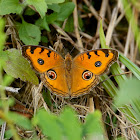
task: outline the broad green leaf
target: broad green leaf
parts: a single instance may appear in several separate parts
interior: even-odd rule
[[[54,11],[55,12],[59,12],[60,10],[60,6],[57,4],[49,4],[48,7],[48,9],[50,9]]]
[[[20,0],[1,0],[0,3],[0,15],[4,15],[12,13],[20,14],[21,13],[23,8],[22,9],[22,4],[18,1]]]
[[[59,119],[63,127],[64,134],[67,140],[81,140],[82,138],[82,131],[80,123],[77,117],[76,116],[75,112],[70,108],[65,108],[64,110],[59,117]]]
[[[27,0],[26,2],[28,3],[26,4],[33,5],[35,8],[39,13],[42,19],[44,17],[46,12],[47,12],[47,5],[45,1],[46,0]]]
[[[88,116],[87,116],[85,121],[86,121],[84,125],[83,126],[83,136],[84,136],[91,139],[91,138],[93,139],[97,138],[96,139],[104,140],[103,135],[103,126],[101,122],[101,113],[98,111],[93,112],[95,113],[88,114]]]
[[[12,112],[9,111],[7,114],[5,114],[7,118],[13,122],[15,124],[19,126],[24,128],[25,129],[32,129],[31,121],[25,117],[16,113]]]
[[[74,28],[73,19],[73,15],[70,15],[67,20],[66,22],[65,29],[63,29],[67,32],[73,32]]]
[[[24,14],[25,15],[31,16],[35,14],[36,12],[32,9],[28,7],[25,11]]]
[[[73,15],[71,14],[68,18],[66,22],[66,24],[64,30],[67,32],[73,32],[74,28],[74,26]],[[83,22],[81,18],[79,16],[78,18],[78,22],[81,29],[83,26]]]
[[[140,81],[140,68],[131,61],[126,57],[124,55],[120,54],[119,60],[130,70],[131,70],[131,71]]]
[[[38,79],[35,73],[31,68],[29,62],[24,58],[23,57],[18,50],[14,49],[8,49],[10,50],[6,50],[5,53],[7,53],[7,59],[4,66],[4,69],[8,75],[10,75],[15,78],[19,78],[24,81],[28,81],[32,83],[37,85],[38,83]]]
[[[118,93],[116,98],[115,99],[115,103],[118,107],[119,106],[132,103],[134,101],[140,97],[140,80],[138,80],[133,78],[131,79],[130,79],[126,81],[121,83],[119,92]]]
[[[55,12],[51,14],[46,16],[46,20],[48,24],[50,24],[54,22],[56,19],[57,21],[58,14],[60,13]]]
[[[41,32],[38,26],[28,23],[23,20],[22,19],[22,24],[20,24],[19,31],[19,36],[22,41],[27,45],[38,45],[39,41],[40,43],[41,36]]]
[[[68,19],[68,15],[69,17],[73,11],[75,7],[74,3],[72,2],[66,2],[68,3],[61,4],[60,7],[60,11],[57,18],[58,21],[64,21],[67,17]]]
[[[6,130],[4,136],[5,139],[9,139],[12,138],[13,134],[11,131],[12,130]]]
[[[43,110],[39,110],[37,114],[33,119],[33,123],[36,125],[38,125],[41,129],[44,135],[48,136],[52,139],[50,140],[62,140],[62,129],[60,125],[56,116],[52,114],[49,114],[47,111]]]
[[[47,4],[60,3],[62,3],[66,0],[45,0]]]
[[[56,21],[63,21],[67,18],[69,17],[67,16],[71,16],[70,15],[73,11],[75,6],[74,5],[72,2],[68,2],[60,5],[60,9],[59,13],[57,12],[55,12],[51,14],[46,16],[47,23],[50,24],[54,23]]]
[[[40,27],[47,30],[48,31],[50,31],[50,29],[46,19],[47,17],[46,15],[43,19],[39,18],[36,22],[35,24]]]

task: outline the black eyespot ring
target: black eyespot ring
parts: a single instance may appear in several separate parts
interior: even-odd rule
[[[99,61],[96,61],[95,63],[95,67],[99,67],[103,64]]]
[[[47,75],[50,80],[55,80],[57,77],[57,75],[55,71],[50,69],[50,70],[47,71]]]
[[[93,73],[87,70],[83,72],[82,77],[84,80],[89,80],[93,77]]]
[[[44,64],[44,60],[40,58],[37,60],[38,64],[43,65]]]

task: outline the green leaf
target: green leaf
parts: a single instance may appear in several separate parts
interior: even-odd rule
[[[101,113],[98,111],[93,112],[95,113],[88,114],[88,116],[87,116],[85,121],[86,121],[84,125],[83,126],[83,136],[86,137],[91,138],[89,139],[93,138],[92,139],[96,138],[97,139],[104,140],[103,137],[103,126],[101,122]]]
[[[60,13],[55,12],[51,14],[46,16],[46,20],[48,24],[50,24],[54,22],[56,19],[57,21],[58,14]]]
[[[45,36],[41,36],[41,41],[44,43],[48,43],[48,38]]]
[[[28,23],[23,20],[22,19],[22,24],[20,24],[19,31],[19,36],[22,41],[27,45],[38,45],[40,41],[41,37],[41,32],[38,26]]]
[[[66,22],[65,29],[63,29],[67,32],[73,32],[74,28],[73,19],[73,15],[70,15],[67,20]]]
[[[25,15],[31,16],[35,14],[36,12],[32,9],[28,7],[25,11],[24,14]]]
[[[43,98],[47,105],[48,106],[50,107],[54,105],[53,104],[51,100],[51,98],[50,91],[48,89],[47,91],[43,90],[42,94]]]
[[[6,130],[4,136],[5,139],[9,139],[12,138],[13,134],[11,131],[12,130]]]
[[[60,6],[57,4],[49,4],[48,7],[48,9],[50,9],[56,12],[59,12],[60,10]]]
[[[44,135],[48,136],[53,140],[62,140],[62,129],[59,123],[58,124],[58,120],[56,116],[51,114],[50,114],[44,110],[39,110],[37,114],[33,119],[33,123],[38,125],[41,129]]]
[[[131,61],[126,57],[122,54],[120,54],[119,60],[130,70],[131,70],[131,71],[140,81],[140,68]]]
[[[47,4],[60,3],[62,3],[66,0],[45,0]]]
[[[117,76],[114,76],[114,78],[120,87],[121,83],[123,83],[126,79],[127,81],[127,77],[124,75],[120,75],[118,74],[123,74],[124,73],[121,69],[119,65],[116,63],[114,63],[110,68],[112,74]]]
[[[68,18],[66,22],[65,28],[63,29],[67,32],[73,32],[74,30],[74,26],[73,15],[71,14]],[[83,25],[83,24],[82,20],[79,16],[78,18],[78,22],[81,29]]]
[[[47,30],[48,31],[50,31],[50,29],[46,19],[47,17],[46,15],[43,19],[39,18],[36,22],[35,24],[40,27]]]
[[[67,17],[68,19],[68,15],[69,17],[73,11],[75,7],[74,3],[72,2],[66,2],[68,3],[61,4],[60,7],[60,11],[57,18],[58,21],[64,21]]]
[[[140,122],[140,107],[139,96],[140,98],[139,94],[140,88],[139,84],[140,86],[140,81],[137,79],[133,78],[128,80],[124,82],[123,82],[117,95],[114,99],[114,101],[117,107],[121,107],[119,108],[125,115],[126,113],[126,117],[134,124],[136,124]]]
[[[32,83],[37,85],[38,83],[38,79],[35,73],[31,68],[29,62],[22,56],[18,50],[14,49],[9,49],[11,50],[6,50],[5,53],[7,53],[7,59],[4,66],[4,69],[8,75],[10,75],[15,78],[19,78],[24,81],[28,81]]]
[[[23,10],[22,5],[19,1],[20,0],[1,0],[0,3],[0,15],[4,15],[12,13],[20,14],[22,11]]]
[[[5,114],[7,118],[13,122],[15,124],[19,126],[24,128],[25,129],[29,129],[27,130],[31,129],[30,130],[32,129],[31,121],[25,117],[16,113],[12,112],[9,111],[7,114]]]
[[[46,0],[27,0],[26,2],[28,3],[26,4],[33,5],[35,8],[39,13],[42,19],[44,17],[46,12],[47,12],[47,5],[45,1]]]
[[[59,117],[59,119],[63,127],[64,134],[67,140],[81,140],[82,138],[82,131],[80,123],[77,117],[76,116],[75,112],[70,108],[65,108],[65,109],[61,114]]]
[[[126,104],[129,104],[133,102],[135,100],[139,98],[140,94],[139,95],[140,91],[140,81],[134,78],[133,78],[131,79],[130,79],[126,81],[121,83],[119,92],[118,93],[116,98],[115,99],[115,103],[118,107],[119,106]]]

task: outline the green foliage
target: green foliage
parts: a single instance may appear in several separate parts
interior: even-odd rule
[[[140,111],[140,104],[138,100],[137,100],[133,100],[137,98],[138,99],[138,94],[140,82],[138,82],[140,81],[135,79],[131,81],[128,80],[125,75],[119,75],[121,76],[116,76],[114,77],[120,88],[120,91],[118,91],[115,87],[115,90],[113,90],[112,91],[112,86],[114,88],[114,84],[109,80],[109,82],[105,81],[103,84],[108,94],[112,96],[110,97],[115,97],[115,94],[117,97],[115,98],[117,106],[118,105],[122,105],[123,101],[125,103],[131,103],[132,108],[128,105],[122,108],[120,108],[121,111],[126,114],[126,116],[131,122],[135,124],[140,121],[140,115],[138,115]],[[140,70],[134,63],[129,60],[124,56],[121,54],[120,53],[119,59],[125,66],[131,70],[132,70],[132,73],[139,79],[140,71]],[[100,39],[102,48],[108,48],[108,46],[106,46],[106,43],[104,34],[102,26],[102,22],[99,23],[101,23],[100,28]],[[116,75],[117,74],[121,74],[123,73],[119,66],[116,63],[111,66],[111,70],[112,74]],[[104,80],[106,76],[101,76],[102,80]],[[133,96],[133,94],[134,95],[134,99]],[[135,120],[137,121],[134,121]]]
[[[69,108],[68,108],[64,110],[59,117],[60,125],[62,128],[63,126],[63,132],[64,136],[66,136],[68,140],[72,140],[70,139],[77,140],[81,140],[82,135],[80,134],[82,134],[82,130],[80,122],[79,122],[77,117],[74,116],[76,115],[74,111]]]
[[[13,135],[11,131],[12,130],[7,130],[5,133],[4,137],[6,138],[4,139],[10,139]]]
[[[46,4],[45,0],[28,0],[26,1],[28,5],[33,5],[35,8],[39,13],[42,19],[44,17],[46,12],[47,12],[47,2]]]
[[[131,71],[135,76],[136,78],[140,80],[140,68],[126,57],[122,54],[121,53],[119,59],[130,71],[131,69]]]
[[[117,95],[114,100],[117,107],[121,107],[126,105],[130,105],[131,103],[132,109],[130,106],[130,110],[132,111],[135,118],[139,123],[140,119],[140,104],[139,99],[140,93],[139,95],[140,89],[140,81],[134,78],[130,79],[121,84],[119,92],[118,91]]]
[[[24,58],[18,50],[14,49],[8,49],[10,50],[6,50],[5,52],[7,56],[7,58],[3,67],[4,67],[4,69],[8,75],[10,75],[15,78],[19,78],[24,81],[28,81],[36,85],[38,84],[38,79],[34,71],[32,70],[30,65],[26,59],[24,59]],[[16,73],[15,71],[16,69]]]
[[[65,108],[58,117],[55,115],[49,113],[44,110],[42,110],[38,111],[37,115],[34,117],[33,122],[35,126],[38,125],[41,129],[43,133],[47,136],[48,136],[53,140],[58,139],[56,140],[60,140],[64,138],[68,140],[72,140],[70,139],[76,140],[80,140],[85,137],[88,139],[97,137],[101,139],[103,139],[103,129],[101,121],[101,114],[99,111],[95,111],[92,115],[92,113],[87,116],[85,124],[81,124],[76,116],[76,114],[73,110],[69,108]]]
[[[73,11],[75,7],[74,3],[70,2],[65,3],[60,5],[60,10],[58,15],[57,18],[58,21],[64,21],[69,15],[70,17],[70,15]]]
[[[58,3],[62,3],[66,0],[45,0],[47,4],[51,4]]]
[[[95,112],[90,114],[86,117],[86,122],[83,127],[83,136],[85,136],[89,139],[96,137],[98,139],[102,140],[104,139],[103,132],[103,126],[101,122],[101,117],[102,117],[100,112],[98,111]]]
[[[130,79],[125,82],[121,84],[120,89],[118,93],[116,99],[115,97],[115,102],[117,106],[121,106],[126,104],[130,104],[135,100],[139,98],[140,85],[140,81],[136,79],[132,78],[133,79]]]
[[[64,3],[60,5],[58,5],[52,8],[53,7],[49,7],[53,10],[55,10],[52,14],[48,15],[45,15],[47,16],[43,19],[39,19],[36,23],[38,26],[40,23],[42,28],[48,30],[46,31],[50,31],[49,27],[47,26],[50,24],[55,24],[53,23],[58,24],[59,24],[70,16],[73,11],[75,6],[74,5],[72,2],[67,2],[65,3]],[[57,7],[57,11],[56,9]],[[70,22],[71,24],[71,21]]]
[[[42,29],[46,29],[44,30],[50,31],[49,26],[47,21],[47,17],[45,16],[43,19],[41,18],[38,19],[35,24],[41,28]]]
[[[72,2],[68,2],[62,3],[65,1],[63,0],[28,0],[22,3],[21,3],[17,0],[1,0],[0,3],[0,15],[4,15],[12,13],[20,14],[20,16],[22,20],[22,24],[19,24],[18,22],[19,28],[18,26],[18,31],[20,39],[21,40],[22,40],[24,44],[29,45],[38,45],[41,40],[41,30],[44,29],[48,31],[50,31],[49,26],[49,24],[56,24],[61,25],[63,21],[71,15],[73,11],[75,6],[74,5]],[[26,10],[24,12],[25,15],[29,15],[30,16],[35,14],[36,12],[37,11],[41,17],[37,20],[35,22],[36,25],[24,21],[22,13],[23,9],[24,9],[26,8]],[[48,9],[54,10],[53,11],[53,13],[49,15],[46,14],[47,10]],[[27,8],[25,7],[30,6],[35,7],[31,9],[29,8]],[[68,20],[67,24],[69,22]],[[61,3],[63,4],[58,4]],[[34,9],[34,13],[33,11]]]
[[[13,121],[11,122],[25,129],[31,130],[32,128],[31,121],[25,117],[16,113],[12,112],[9,111],[9,112],[5,114],[5,116],[8,120]]]
[[[50,9],[54,11],[55,12],[59,12],[60,10],[60,6],[57,4],[48,4],[48,9]]]
[[[22,4],[18,1],[20,0],[1,0],[0,3],[0,15],[4,15],[12,13],[20,14],[21,13],[23,9]]]
[[[23,20],[22,19],[22,24],[20,24],[19,31],[19,36],[22,41],[27,45],[30,45],[28,44],[33,45],[38,45],[39,41],[40,43],[41,36],[41,32],[38,26],[28,23]]]

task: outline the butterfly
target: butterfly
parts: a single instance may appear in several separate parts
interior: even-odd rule
[[[53,50],[47,48],[43,46],[35,46],[29,45],[27,46],[23,46],[22,49],[22,55],[28,60],[29,60],[34,70],[38,72],[40,74],[41,80],[48,89],[53,93],[57,95],[59,95],[63,97],[72,97],[72,98],[89,93],[91,89],[95,87],[99,84],[100,80],[100,76],[108,72],[109,67],[115,62],[117,61],[118,57],[118,51],[113,49],[101,49],[91,50],[78,54],[73,60],[72,57],[69,53],[65,56],[65,59],[59,54]]]

